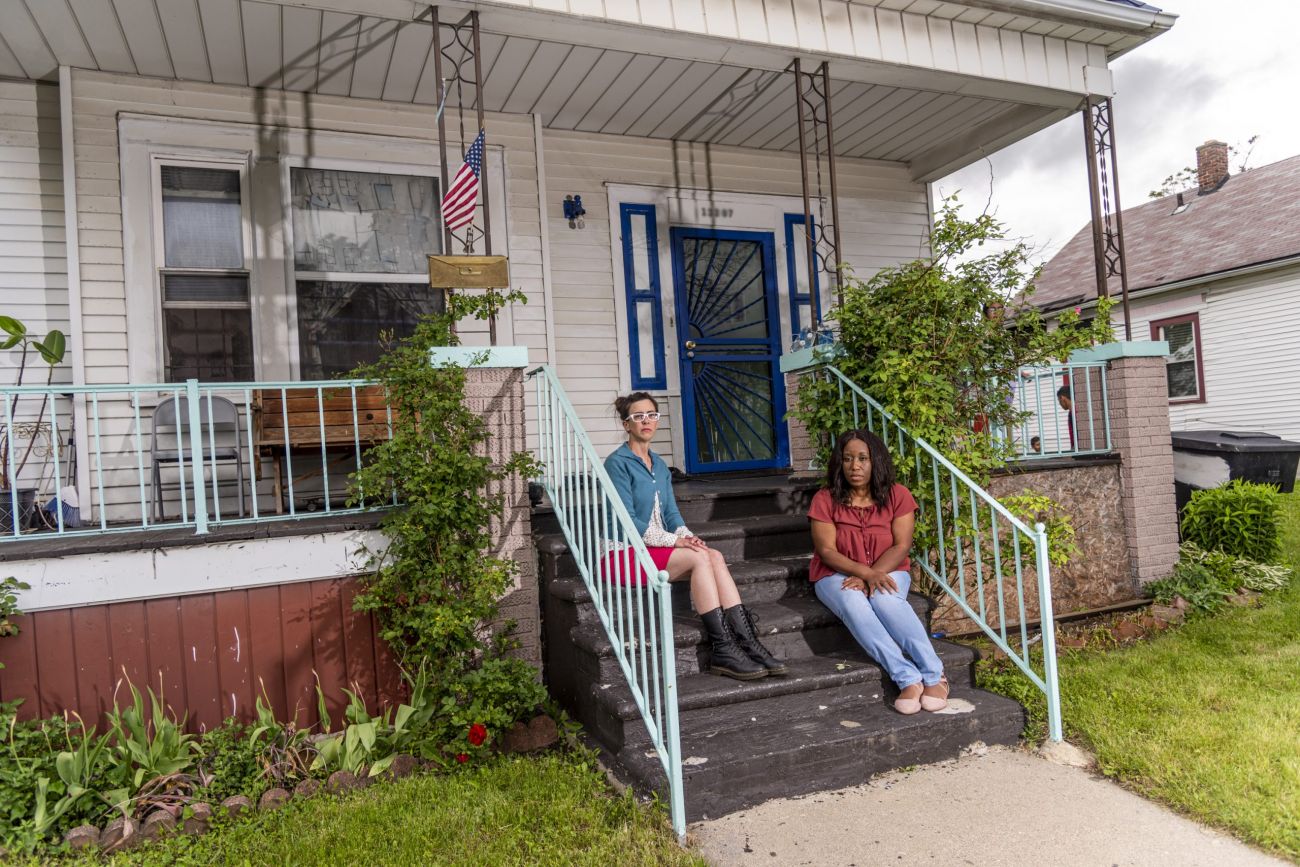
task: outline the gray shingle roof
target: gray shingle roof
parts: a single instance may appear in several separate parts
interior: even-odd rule
[[[1169,195],[1122,211],[1130,292],[1247,266],[1300,255],[1300,154],[1229,178],[1217,191],[1199,196],[1194,188],[1183,195],[1188,208],[1176,214],[1176,195]],[[1091,226],[1087,224],[1042,268],[1031,303],[1044,310],[1055,310],[1097,297]],[[1110,278],[1110,294],[1120,295],[1118,278]]]

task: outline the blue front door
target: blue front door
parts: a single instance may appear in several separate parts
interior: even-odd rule
[[[783,385],[779,370],[780,336],[773,233],[680,228],[670,231],[675,285],[679,363],[684,413],[683,422],[687,472],[700,473],[785,467],[789,465]]]

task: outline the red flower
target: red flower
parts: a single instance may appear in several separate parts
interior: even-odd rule
[[[468,761],[468,754],[461,753],[456,755],[456,761],[463,764]]]
[[[469,730],[468,737],[469,742],[475,746],[479,746],[483,744],[487,737],[488,732],[484,725],[476,723],[472,725]]]

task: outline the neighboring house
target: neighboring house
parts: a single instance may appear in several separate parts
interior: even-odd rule
[[[54,402],[57,457],[98,535],[69,539],[39,534],[0,542],[0,561],[36,586],[22,601],[50,622],[26,633],[33,647],[78,647],[75,659],[103,662],[93,670],[50,663],[39,710],[103,707],[123,658],[117,640],[153,648],[139,672],[166,659],[200,724],[249,708],[260,665],[298,674],[316,667],[334,687],[375,661],[365,626],[347,612],[355,528],[303,508],[336,512],[347,465],[298,483],[311,448],[288,464],[289,491],[251,431],[252,393],[337,376],[377,353],[381,331],[405,332],[442,299],[428,287],[425,255],[442,252],[440,148],[454,173],[479,124],[452,86],[446,110],[447,141],[437,141],[438,57],[427,5],[406,0],[10,0],[0,16],[0,312],[69,332],[66,382],[82,391]],[[828,65],[833,98],[841,260],[860,277],[927,253],[931,182],[1112,95],[1110,61],[1164,32],[1175,17],[1127,0],[904,0],[482,0],[440,7],[443,24],[475,8],[481,17],[486,192],[475,223],[510,260],[511,285],[528,297],[498,319],[498,344],[526,347],[529,363],[552,365],[602,456],[623,438],[610,404],[618,393],[647,388],[664,401],[661,454],[690,473],[789,467],[789,434],[778,358],[797,332],[833,303],[833,260],[806,277],[805,198],[791,60]],[[124,392],[123,387],[190,380],[237,403],[237,435],[225,442],[247,466],[240,482],[229,465],[207,490],[221,551],[196,547],[194,519],[181,520],[175,475],[163,495],[170,519],[150,517],[149,417],[169,388]],[[815,228],[830,220],[828,165],[811,154],[824,139],[806,144]],[[319,393],[304,398],[310,426],[354,431],[358,406],[325,408]],[[536,443],[538,414],[530,386],[506,428]],[[516,619],[537,625],[535,563],[524,565]],[[442,34],[442,78],[467,46]],[[312,704],[310,684],[281,684],[286,694]],[[466,343],[487,343],[486,325],[466,323]],[[586,215],[564,213],[569,196],[582,199]],[[337,650],[360,633],[360,657]],[[12,382],[12,358],[2,358],[0,382]],[[194,555],[152,556],[164,544]],[[6,676],[0,699],[24,678]],[[258,417],[272,423],[288,401]],[[275,522],[281,507],[301,520]],[[537,632],[524,640],[536,659]]]
[[[1227,144],[1212,140],[1196,149],[1198,187],[1123,210],[1133,340],[1168,340],[1167,373],[1172,430],[1216,429],[1262,431],[1300,441],[1300,256],[1300,155],[1236,174],[1230,173]],[[1068,308],[1095,309],[1096,288],[1091,227],[1086,225],[1042,270],[1033,302],[1049,314]],[[1117,305],[1111,315],[1118,335],[1123,338],[1123,310]],[[1118,279],[1111,278],[1110,294],[1119,300]]]

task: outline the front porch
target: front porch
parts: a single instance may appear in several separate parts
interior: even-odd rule
[[[645,387],[667,404],[659,450],[680,467],[697,472],[789,464],[775,357],[832,307],[841,264],[860,277],[927,251],[929,181],[1110,95],[1108,60],[1168,27],[1170,16],[1111,3],[1056,9],[1028,3],[1019,15],[953,4],[893,10],[863,3],[835,3],[815,15],[761,0],[672,8],[650,2],[599,10],[579,3],[543,10],[514,0],[477,4],[477,39],[469,45],[465,6],[450,4],[431,10],[402,2],[328,6],[228,0],[167,13],[160,28],[132,18],[120,39],[100,8],[8,20],[1,74],[58,84],[59,113],[38,123],[64,152],[55,172],[69,242],[71,384],[241,380],[288,382],[330,378],[364,357],[383,327],[400,334],[434,304],[418,265],[420,255],[453,250],[429,206],[481,121],[487,133],[483,204],[474,223],[475,244],[510,256],[512,285],[529,299],[502,312],[497,342],[527,347],[532,361],[552,364],[571,392],[597,448],[611,449],[622,432],[607,407],[615,394]],[[239,222],[217,241],[241,244],[221,261],[170,259],[167,216],[195,170],[223,173],[226,208]],[[349,216],[352,205],[327,191],[361,183],[364,209],[403,226],[378,233],[320,220]],[[717,402],[746,394],[755,409],[731,431],[718,419]],[[76,431],[81,496],[86,496],[90,424],[83,415]],[[465,324],[466,342],[488,343],[487,329]],[[585,202],[585,214],[569,219],[564,200]],[[199,277],[225,280],[221,288],[194,288]],[[722,358],[713,340],[737,340]],[[449,82],[442,114],[438,80]],[[383,255],[353,255],[372,243]]]
[[[1123,3],[954,3],[789,5],[781,0],[534,4],[501,0],[427,8],[410,2],[214,0],[123,18],[111,3],[35,10],[0,22],[0,73],[29,83],[32,121],[14,146],[37,166],[39,229],[58,220],[67,285],[32,293],[32,317],[69,331],[69,363],[50,388],[0,389],[8,410],[15,396],[49,395],[48,451],[24,474],[11,464],[10,521],[0,557],[34,588],[21,600],[34,626],[12,650],[4,686],[42,696],[26,713],[76,707],[89,717],[107,707],[119,669],[141,683],[160,675],[203,724],[247,711],[261,684],[271,684],[278,713],[310,716],[310,670],[333,688],[358,678],[377,702],[389,677],[371,619],[352,612],[357,542],[376,541],[371,516],[391,501],[379,490],[348,498],[345,478],[384,437],[386,406],[346,374],[443,302],[424,269],[427,256],[475,251],[508,256],[511,286],[525,296],[488,325],[462,322],[464,344],[521,347],[540,369],[536,392],[522,384],[522,361],[484,375],[470,401],[489,416],[500,449],[534,448],[547,466],[552,504],[570,507],[624,434],[609,405],[617,393],[650,390],[668,414],[654,447],[672,464],[695,475],[808,467],[785,411],[784,351],[822,323],[847,268],[861,276],[929,253],[930,181],[1082,109],[1091,117],[1110,103],[1109,59],[1167,29],[1173,18]],[[623,665],[631,689],[659,690],[655,708],[632,697],[660,752],[639,762],[666,771],[681,831],[681,746],[673,672],[690,670],[690,634],[677,661],[670,595],[656,584],[637,596],[662,628],[633,639],[642,675]],[[537,561],[522,491],[498,535],[521,575],[505,606],[531,659],[541,662]],[[1025,459],[1081,453],[1075,421],[1052,410],[1050,390],[1061,376],[1081,389],[1074,369],[1032,378],[1039,446],[1028,429],[1003,433]],[[488,141],[473,225],[457,236],[441,228],[439,205],[451,172],[481,127]],[[1087,372],[1088,451],[1111,450],[1104,386]],[[50,544],[25,537],[17,491],[26,484],[48,505]],[[785,560],[802,556],[800,516],[784,507],[750,524],[784,526]],[[779,606],[798,569],[766,570],[755,586]],[[857,689],[866,668],[818,670],[819,684]],[[608,634],[590,646],[603,677],[618,666]],[[580,556],[594,541],[595,514],[562,544]],[[159,409],[170,399],[174,429],[157,447]],[[795,648],[804,634],[802,615],[779,622]],[[717,537],[744,550],[753,534],[733,526]],[[594,615],[569,575],[569,585],[578,621]],[[625,701],[604,722],[639,726]],[[89,527],[71,528],[71,490]],[[1102,151],[1100,133],[1089,133],[1089,163]],[[971,734],[958,722],[944,748]],[[889,725],[870,730],[883,751]],[[6,433],[30,421],[9,413]],[[651,665],[646,646],[669,654]]]

